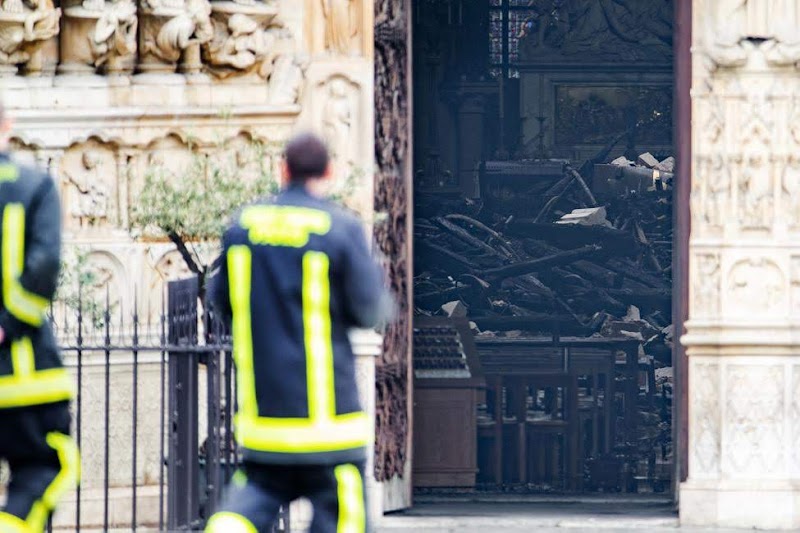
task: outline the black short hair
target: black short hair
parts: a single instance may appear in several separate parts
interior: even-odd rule
[[[312,178],[322,177],[326,172],[329,161],[328,150],[324,141],[319,137],[311,133],[302,133],[289,140],[284,151],[290,181],[297,182],[302,182]]]

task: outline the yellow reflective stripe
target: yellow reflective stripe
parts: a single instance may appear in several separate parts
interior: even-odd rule
[[[5,408],[26,406],[57,402],[71,399],[73,395],[73,381],[65,369],[61,368],[55,368],[35,372],[23,377],[12,375],[0,377],[0,408]]]
[[[253,350],[251,304],[252,253],[248,247],[243,245],[236,245],[229,248],[227,255],[230,297],[232,313],[233,353],[237,368],[239,412],[246,416],[258,416],[258,410],[253,362]]]
[[[3,164],[0,164],[0,182],[16,181],[19,176],[19,171],[16,165],[7,163]]]
[[[33,533],[26,522],[17,516],[4,512],[0,512],[0,533]]]
[[[231,482],[234,486],[239,487],[243,487],[247,484],[248,478],[245,472],[241,469],[237,469],[234,473],[231,478]]]
[[[367,414],[362,411],[338,416],[333,419],[315,421],[311,419],[301,418],[292,418],[245,417],[237,414],[236,421],[236,432],[242,445],[246,448],[260,451],[280,453],[313,453],[345,450],[363,447],[369,444],[372,432]]]
[[[290,206],[262,205],[254,205],[245,208],[242,212],[239,222],[242,227],[248,230],[248,237],[251,243],[257,244],[300,248],[306,245],[311,234],[324,235],[330,231],[331,223],[331,217],[329,213],[315,209]]]
[[[345,464],[335,467],[335,474],[337,481],[337,491],[339,507],[337,533],[364,533],[366,528],[366,515],[364,501],[363,479],[360,472],[356,466],[351,464]]]
[[[259,533],[252,522],[242,515],[231,512],[218,512],[211,517],[205,529],[205,533]]]
[[[11,351],[13,370],[14,375],[21,377],[31,374],[35,371],[35,367],[34,354],[30,337],[23,337],[12,342]]]
[[[336,413],[332,340],[331,335],[329,261],[326,253],[310,251],[303,255],[303,284],[302,295],[308,395],[309,417],[313,419],[333,419]]]
[[[59,432],[51,432],[46,435],[47,444],[57,452],[61,468],[59,472],[45,491],[41,498],[35,501],[26,520],[32,531],[42,531],[45,527],[48,515],[53,511],[58,503],[69,490],[77,486],[80,479],[80,455],[75,441],[69,436]]]
[[[3,302],[6,309],[18,319],[36,327],[41,326],[49,303],[47,299],[38,295],[26,291],[18,279],[24,269],[24,262],[25,210],[23,204],[15,203],[6,205],[3,215],[2,242],[2,252]]]

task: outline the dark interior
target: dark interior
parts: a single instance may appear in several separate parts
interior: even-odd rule
[[[672,435],[672,274],[674,153],[673,148],[673,0],[415,0],[413,4],[414,206],[414,489],[419,493],[459,490],[531,492],[669,492],[674,474]]]

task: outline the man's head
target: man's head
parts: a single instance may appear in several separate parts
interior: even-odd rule
[[[316,135],[309,133],[302,133],[289,140],[284,151],[283,172],[282,181],[284,186],[296,184],[309,186],[327,180],[332,176],[329,154],[325,143]]]
[[[7,114],[3,105],[2,100],[0,100],[0,152],[7,151],[12,127],[12,122],[10,118]]]

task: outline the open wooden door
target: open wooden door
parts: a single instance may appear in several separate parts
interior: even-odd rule
[[[383,353],[376,366],[376,417],[375,478],[382,485],[384,513],[409,508],[412,502],[411,459],[413,390],[411,356],[412,278],[412,244],[411,235],[412,215],[411,84],[411,47],[410,0],[375,0],[375,151],[376,161],[374,209],[377,215],[374,232],[377,245],[386,258],[386,267],[400,305],[399,319],[385,332]]]

